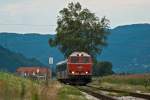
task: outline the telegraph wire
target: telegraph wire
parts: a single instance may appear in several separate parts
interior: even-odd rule
[[[10,24],[0,23],[0,26],[31,26],[35,27],[33,26],[37,27],[35,26],[40,27],[56,27],[58,25],[54,25],[50,24],[52,25],[44,24]]]

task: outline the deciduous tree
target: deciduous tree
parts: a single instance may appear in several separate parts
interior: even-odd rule
[[[95,14],[89,11],[91,10],[87,9],[82,9],[81,5],[77,2],[78,3],[69,3],[67,8],[63,8],[59,13],[57,21],[57,26],[56,31],[57,33],[55,38],[54,39],[50,39],[49,42],[51,46],[55,46],[58,47],[65,56],[66,57],[70,54],[75,51],[83,51],[89,53],[93,58],[94,60],[96,57],[96,55],[101,53],[103,47],[106,46],[107,42],[106,43],[107,37],[108,33],[109,34],[108,30],[109,26],[109,20],[104,17],[99,20],[99,18],[95,16]]]

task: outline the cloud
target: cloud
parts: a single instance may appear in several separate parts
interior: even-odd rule
[[[143,22],[150,22],[150,14],[148,13],[148,9],[150,9],[149,3],[150,5],[150,0],[13,0],[13,2],[11,1],[5,0],[5,3],[1,3],[0,6],[0,23],[8,23],[27,24],[39,24],[48,25],[46,24],[52,25],[56,25],[57,17],[58,13],[62,8],[66,7],[68,3],[72,1],[77,2],[77,1],[80,2],[83,7],[83,8],[87,8],[91,10],[93,12],[99,17],[106,16],[110,19],[111,23],[111,27],[112,25],[113,27],[121,24],[125,24]],[[42,32],[44,29],[44,33],[46,31],[55,30],[55,27],[47,27],[39,29],[37,28],[27,28],[26,26],[26,28],[22,28],[23,32],[26,29],[26,30],[33,31],[35,30],[36,31]],[[17,27],[13,26],[13,28],[6,28],[4,29],[18,30]],[[0,31],[2,31],[2,27],[1,26]]]

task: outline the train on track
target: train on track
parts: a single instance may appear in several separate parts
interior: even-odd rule
[[[92,73],[92,64],[93,66],[92,58],[88,53],[82,52],[73,52],[66,60],[58,62],[56,65],[56,69],[57,79],[62,82],[64,83],[75,84],[79,84],[84,85],[90,82],[91,81]]]

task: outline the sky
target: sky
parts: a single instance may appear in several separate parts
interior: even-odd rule
[[[59,11],[65,7],[67,7],[68,2],[80,2],[83,8],[87,8],[92,12],[98,17],[101,18],[105,15],[110,21],[110,27],[112,28],[116,27],[120,25],[134,24],[139,23],[150,23],[150,11],[149,13],[150,5],[150,0],[0,0],[0,32],[8,32],[27,33],[31,33],[52,34],[56,34],[55,29],[57,26],[57,18]]]

